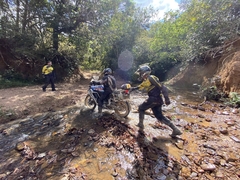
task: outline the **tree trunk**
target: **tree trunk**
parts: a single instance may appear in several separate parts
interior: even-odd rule
[[[23,17],[22,22],[22,33],[24,33],[26,29],[27,23],[28,19],[27,21],[28,15],[28,10],[29,6],[28,8],[29,4],[28,6],[28,0],[25,0],[24,9]]]
[[[58,34],[58,30],[55,26],[55,28],[53,28],[53,47],[55,51],[58,51],[58,45],[59,41],[58,36],[59,32]]]
[[[20,19],[19,21],[20,17],[20,4],[19,0],[17,0],[16,3],[17,8],[16,9],[17,13],[16,11],[16,28],[15,32],[18,32],[19,30],[19,23]]]

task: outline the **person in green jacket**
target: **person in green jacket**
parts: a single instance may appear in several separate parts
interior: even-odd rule
[[[54,69],[52,66],[52,62],[50,61],[48,61],[47,65],[45,65],[42,69],[42,74],[44,75],[45,79],[45,83],[42,87],[42,90],[45,92],[48,85],[51,84],[52,91],[56,91],[54,81],[55,78]]]
[[[160,83],[159,79],[155,76],[151,74],[151,68],[147,65],[143,65],[139,67],[139,69],[135,72],[140,76],[140,80],[142,80],[142,83],[136,87],[132,87],[130,91],[137,90],[142,90],[147,92],[148,94],[148,98],[138,107],[139,115],[139,123],[136,125],[142,129],[144,128],[143,122],[144,118],[145,111],[150,108],[151,108],[153,113],[157,119],[159,121],[167,125],[173,130],[171,135],[169,136],[174,137],[178,136],[176,135],[181,135],[182,133],[171,121],[162,114],[162,105],[164,104],[163,97],[164,97],[165,102],[166,106],[170,104],[170,100],[168,96],[168,92],[166,87]]]

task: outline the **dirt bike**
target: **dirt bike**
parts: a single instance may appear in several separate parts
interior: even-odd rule
[[[129,102],[128,101],[129,97],[130,99],[130,91],[131,85],[129,84],[123,84],[121,87],[121,89],[114,90],[113,92],[108,99],[108,102],[104,102],[103,110],[104,109],[114,110],[116,114],[120,116],[121,117],[127,117],[129,114],[131,110],[131,107]],[[84,103],[86,107],[93,110],[96,108],[99,96],[100,97],[100,92],[104,92],[104,86],[95,84],[93,80],[92,82],[91,80],[87,95],[85,98]]]

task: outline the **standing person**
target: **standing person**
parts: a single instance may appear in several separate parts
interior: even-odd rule
[[[109,68],[107,68],[103,70],[103,75],[102,79],[98,82],[94,82],[100,84],[102,84],[104,87],[104,92],[101,93],[99,98],[98,101],[98,112],[100,116],[102,114],[102,110],[104,101],[107,101],[109,97],[116,87],[116,81],[113,75],[112,74],[112,70]]]
[[[164,104],[162,96],[164,96],[165,104],[168,105],[170,104],[170,100],[168,96],[167,88],[161,84],[159,80],[156,76],[152,75],[150,75],[151,73],[151,68],[147,65],[143,65],[139,67],[139,69],[134,73],[137,73],[142,81],[142,83],[136,87],[132,87],[131,90],[137,90],[137,89],[141,90],[145,90],[148,94],[148,98],[138,107],[139,115],[139,123],[136,125],[142,129],[144,128],[143,122],[144,118],[144,114],[147,109],[151,108],[154,114],[158,121],[160,121],[169,126],[173,131],[171,135],[169,136],[174,137],[178,136],[176,135],[181,135],[182,133],[171,121],[162,114],[162,105]]]
[[[52,91],[56,91],[54,83],[55,74],[54,73],[54,68],[52,66],[52,62],[50,61],[48,61],[47,65],[45,65],[42,69],[42,74],[43,74],[45,78],[45,83],[43,87],[42,85],[42,90],[45,92],[48,85],[51,84]]]

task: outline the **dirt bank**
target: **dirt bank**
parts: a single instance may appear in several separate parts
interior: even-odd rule
[[[217,88],[221,90],[226,93],[235,92],[240,93],[240,79],[236,77],[240,77],[240,38],[239,38],[227,43],[221,47],[215,48],[210,51],[206,52],[206,56],[200,61],[196,62],[191,62],[188,66],[183,68],[180,73],[170,80],[169,84],[175,86],[189,88],[193,87],[193,84],[197,84],[204,87],[213,85],[219,87]]]

